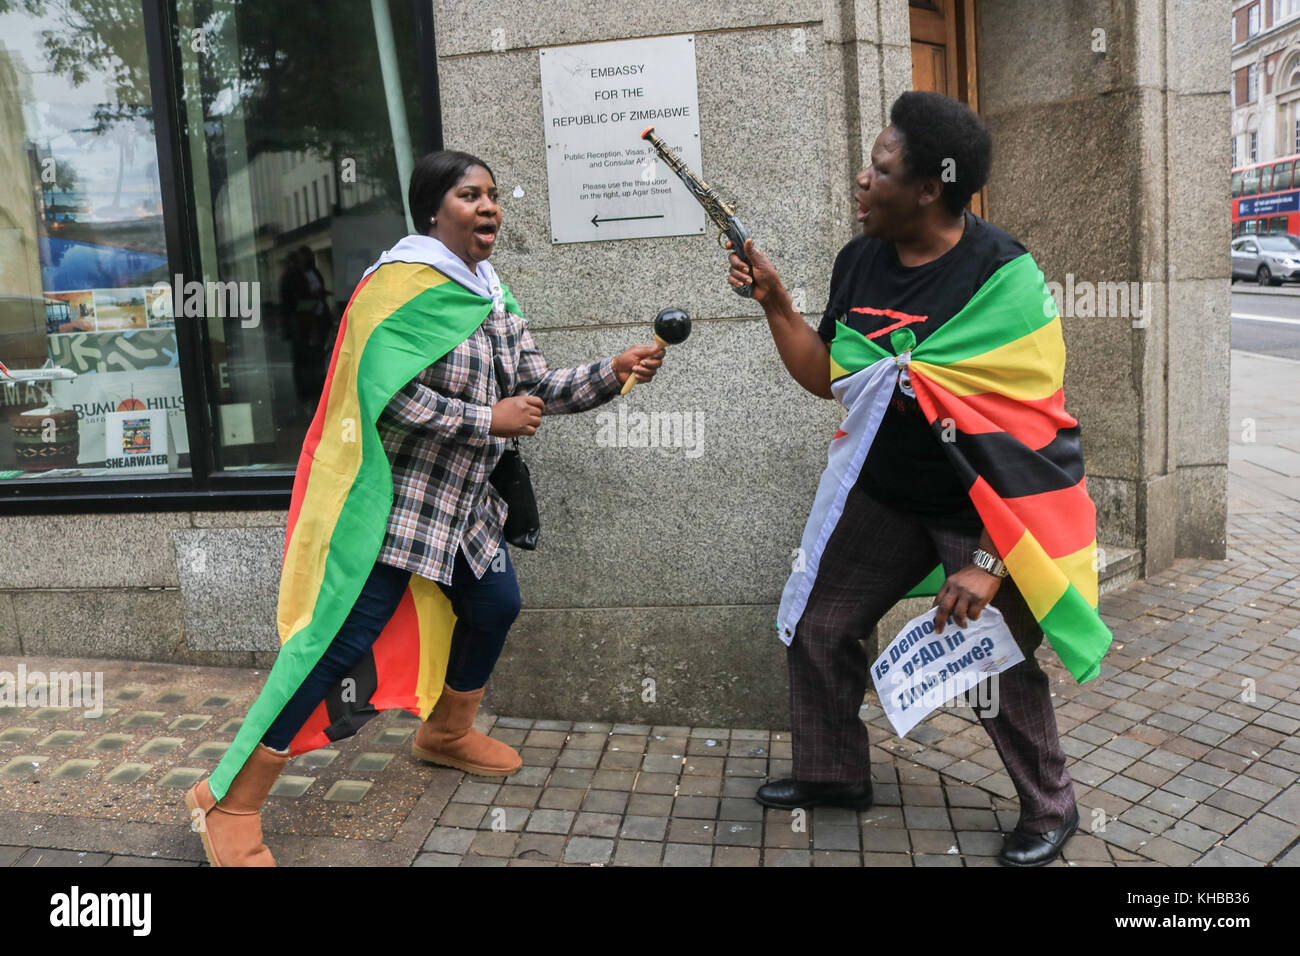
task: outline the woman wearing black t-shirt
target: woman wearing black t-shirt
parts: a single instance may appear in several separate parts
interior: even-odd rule
[[[990,603],[1001,611],[1026,660],[999,675],[996,713],[979,714],[1021,798],[1020,824],[1006,839],[1000,859],[1009,865],[1042,865],[1055,858],[1078,824],[1078,815],[1051,704],[1047,678],[1033,657],[1043,632],[1004,567],[963,485],[916,401],[897,387],[824,553],[808,601],[788,650],[792,705],[793,778],[766,783],[755,796],[762,805],[783,808],[835,805],[866,809],[872,802],[868,731],[858,716],[870,666],[860,639],[940,561],[948,577],[936,598],[936,629],[950,618],[962,628]],[[795,381],[817,396],[832,399],[829,348],[838,320],[888,350],[891,330],[908,327],[920,343],[958,312],[994,272],[1026,251],[1016,240],[963,209],[987,178],[991,162],[991,138],[979,118],[964,105],[940,94],[913,92],[902,95],[891,108],[891,123],[875,140],[869,166],[858,174],[856,196],[862,232],[842,249],[834,265],[829,303],[819,330],[811,329],[796,310],[769,259],[749,241],[745,247],[751,266],[731,256],[731,285],[753,284],[753,298],[762,305],[782,360]]]

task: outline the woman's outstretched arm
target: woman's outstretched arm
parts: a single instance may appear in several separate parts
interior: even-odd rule
[[[638,382],[648,382],[659,367],[664,351],[653,346],[640,346],[629,349],[617,356],[573,368],[551,369],[525,323],[521,332],[516,392],[537,396],[543,400],[545,414],[559,414],[585,411],[605,403],[617,395],[629,374],[636,374]]]

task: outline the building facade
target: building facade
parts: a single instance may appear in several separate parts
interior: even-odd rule
[[[1233,167],[1300,153],[1300,0],[1255,0],[1249,3],[1235,5],[1231,17],[1232,120],[1231,141]]]
[[[441,142],[491,161],[505,202],[495,261],[553,365],[577,364],[649,340],[651,317],[669,304],[689,309],[695,328],[652,385],[621,400],[628,412],[698,422],[692,447],[602,441],[596,414],[554,419],[525,448],[543,516],[543,548],[516,556],[525,606],[489,691],[498,712],[640,722],[782,726],[786,719],[784,651],[774,634],[775,609],[839,415],[788,379],[757,306],[732,294],[711,235],[559,243],[552,235],[541,58],[557,48],[633,38],[691,37],[696,78],[702,175],[732,198],[811,322],[821,318],[834,254],[854,233],[852,182],[898,94],[914,86],[953,94],[977,107],[995,134],[994,172],[975,209],[1023,241],[1063,297],[1069,409],[1081,420],[1089,490],[1098,506],[1103,578],[1111,587],[1184,556],[1223,555],[1226,527],[1228,302],[1227,283],[1228,53],[1219,26],[1230,4],[1087,0],[1060,5],[1028,0],[833,0],[615,5],[332,0],[303,9],[266,0],[209,4],[144,0],[97,24],[93,4],[0,13],[0,152],[25,174],[0,184],[0,362],[47,374],[0,390],[6,418],[0,429],[0,651],[263,667],[275,654],[275,601],[291,475],[324,367],[330,331],[362,269],[408,229],[402,194],[413,156]],[[131,457],[148,440],[158,454]]]

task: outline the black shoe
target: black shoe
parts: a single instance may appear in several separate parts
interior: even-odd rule
[[[1077,807],[1072,810],[1070,819],[1059,828],[1043,833],[1033,833],[1017,829],[1007,836],[999,856],[1000,861],[1005,865],[1022,867],[1041,866],[1050,862],[1058,856],[1068,839],[1076,832],[1079,821]]]
[[[818,806],[839,806],[859,810],[866,810],[872,806],[873,794],[870,782],[858,784],[801,782],[791,779],[784,779],[765,783],[755,794],[755,800],[766,807],[781,809],[812,808]]]

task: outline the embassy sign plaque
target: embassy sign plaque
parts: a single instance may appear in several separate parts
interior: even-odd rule
[[[565,243],[705,233],[704,211],[640,135],[649,125],[691,167],[700,169],[700,146],[694,37],[672,36],[541,49],[540,58],[552,242]]]

